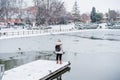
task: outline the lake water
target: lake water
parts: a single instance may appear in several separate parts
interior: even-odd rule
[[[14,67],[19,66],[26,63],[37,60],[41,59],[48,60],[55,60],[55,54],[53,54],[54,46],[55,42],[57,39],[61,39],[63,43],[63,48],[66,53],[63,56],[63,61],[70,61],[71,63],[70,67],[71,68],[67,69],[55,77],[58,77],[52,80],[120,80],[120,43],[119,39],[120,39],[118,34],[120,34],[120,33],[118,33],[112,34],[111,32],[107,35],[103,35],[104,37],[97,38],[94,36],[88,36],[83,37],[84,35],[80,33],[68,34],[54,35],[41,37],[34,37],[31,42],[32,43],[33,43],[37,46],[39,50],[29,51],[24,52],[20,53],[10,53],[12,54],[7,53],[3,54],[1,53],[0,55],[5,57],[0,57],[0,63],[6,64],[5,65],[5,69],[8,70]],[[39,39],[41,39],[41,42],[38,40]],[[41,48],[41,46],[43,47],[45,48]]]

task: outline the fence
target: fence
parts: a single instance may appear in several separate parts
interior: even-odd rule
[[[76,31],[73,29],[65,29],[59,30],[55,30],[51,29],[53,30],[20,30],[14,31],[16,30],[12,31],[3,31],[5,32],[1,31],[0,33],[0,37],[7,37],[11,36],[9,37],[14,36],[26,36],[29,35],[27,36],[32,35],[39,34],[37,35],[41,34],[45,34],[48,33],[52,34],[56,33],[60,33],[63,32],[61,33],[68,32]]]

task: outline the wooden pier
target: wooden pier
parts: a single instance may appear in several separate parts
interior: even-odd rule
[[[30,63],[28,63],[26,64],[12,69],[4,72],[4,74],[2,80],[45,80],[49,78],[63,70],[69,67],[70,63],[68,62],[64,62],[61,64],[56,64],[56,63],[55,61],[41,60],[36,60],[38,61],[34,61]]]

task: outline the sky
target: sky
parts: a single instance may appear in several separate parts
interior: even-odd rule
[[[92,7],[95,7],[97,12],[101,12],[104,13],[108,11],[108,9],[119,11],[120,11],[120,0],[61,0],[59,1],[64,1],[64,4],[67,10],[67,11],[71,12],[75,1],[77,1],[79,10],[80,10],[80,13],[90,13],[92,9]],[[24,0],[26,1],[28,6],[32,4],[32,0]]]

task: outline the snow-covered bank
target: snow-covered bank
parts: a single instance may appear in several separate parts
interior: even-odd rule
[[[1,32],[2,34],[0,37],[0,39],[5,39],[16,38],[27,37],[38,36],[45,35],[58,34],[68,33],[75,32],[79,32],[79,30],[67,29],[64,29],[60,30],[17,30],[5,32]]]
[[[76,36],[83,38],[95,39],[100,40],[107,40],[116,41],[120,41],[120,30],[118,29],[93,29],[89,30],[80,30],[77,34],[76,32],[75,35],[73,34],[75,33],[72,34],[71,35]]]
[[[55,34],[59,34],[73,31],[77,31],[73,28],[74,26],[74,24],[70,24],[66,25],[51,25],[47,27],[51,27],[51,29],[39,29],[39,27],[36,27],[38,28],[34,30],[34,29],[29,30],[25,29],[9,29],[11,28],[0,30],[0,39],[10,38],[23,37],[35,36],[42,35]]]

